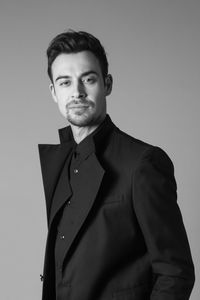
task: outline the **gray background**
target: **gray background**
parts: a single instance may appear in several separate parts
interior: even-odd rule
[[[190,299],[196,300],[200,298],[199,276],[200,270],[199,255],[200,251],[199,234],[200,229],[199,214],[200,209],[199,202],[199,153],[200,149],[199,136],[200,53],[200,0],[85,0],[52,1],[44,0],[1,0],[0,9],[0,75],[1,115],[0,119],[1,141],[0,171],[1,176],[0,227],[0,297],[4,300],[35,300],[41,298],[41,284],[38,276],[42,271],[46,236],[47,232],[45,202],[37,147],[37,143],[58,143],[58,138],[56,129],[65,126],[65,121],[60,115],[50,96],[46,71],[46,62],[45,51],[50,40],[58,33],[70,27],[79,30],[85,30],[91,32],[101,40],[107,51],[110,64],[110,70],[114,78],[114,91],[108,99],[108,110],[113,120],[121,129],[138,138],[162,147],[169,155],[174,162],[178,187],[178,197],[189,239],[196,268],[196,284]]]

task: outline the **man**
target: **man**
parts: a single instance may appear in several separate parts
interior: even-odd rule
[[[105,52],[99,41],[93,36],[85,32],[68,31],[60,34],[51,42],[47,51],[48,61],[48,73],[51,81],[50,88],[52,96],[64,118],[68,121],[69,125],[59,131],[60,145],[39,145],[40,156],[47,210],[48,232],[43,279],[43,300],[98,300],[102,299],[131,300],[185,300],[189,298],[194,282],[194,270],[187,238],[179,208],[176,201],[176,186],[172,162],[163,150],[133,138],[118,129],[112,122],[106,110],[106,98],[112,91],[112,76],[108,74],[108,64]]]

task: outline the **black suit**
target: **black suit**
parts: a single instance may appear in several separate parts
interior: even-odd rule
[[[96,150],[87,158],[87,163],[83,164],[82,171],[85,175],[83,184],[85,188],[80,190],[80,195],[84,200],[78,214],[74,218],[70,233],[65,242],[65,253],[62,272],[63,280],[63,293],[67,296],[59,300],[105,300],[109,299],[124,300],[185,300],[189,298],[194,282],[194,270],[187,238],[179,208],[176,201],[176,187],[173,166],[165,152],[158,148],[132,138],[118,129],[107,116],[103,126],[103,130],[99,131],[98,138],[94,134],[94,142]],[[72,142],[69,138],[69,128],[60,130],[61,145],[39,145],[41,163],[47,208],[47,215],[49,231],[45,259],[44,273],[43,300],[55,300],[55,293],[54,246],[56,235],[56,225],[60,217],[60,211],[64,204],[71,195],[71,189],[64,170],[72,150]]]

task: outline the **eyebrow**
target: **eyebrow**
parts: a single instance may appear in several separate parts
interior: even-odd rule
[[[82,73],[80,77],[84,77],[92,74],[98,76],[99,78],[99,74],[95,71],[91,70],[89,71],[85,71],[87,72]],[[55,82],[61,79],[68,79],[72,77],[68,75],[61,75],[59,76],[55,79]]]

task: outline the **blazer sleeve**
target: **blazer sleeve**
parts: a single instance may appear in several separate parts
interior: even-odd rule
[[[177,203],[176,183],[174,176],[174,170],[172,162],[164,151],[157,147],[152,147],[143,154],[137,166],[134,176],[133,203],[138,221],[144,237],[152,265],[153,275],[154,273],[153,287],[150,300],[188,300],[194,284],[194,268],[189,245],[180,210]]]

